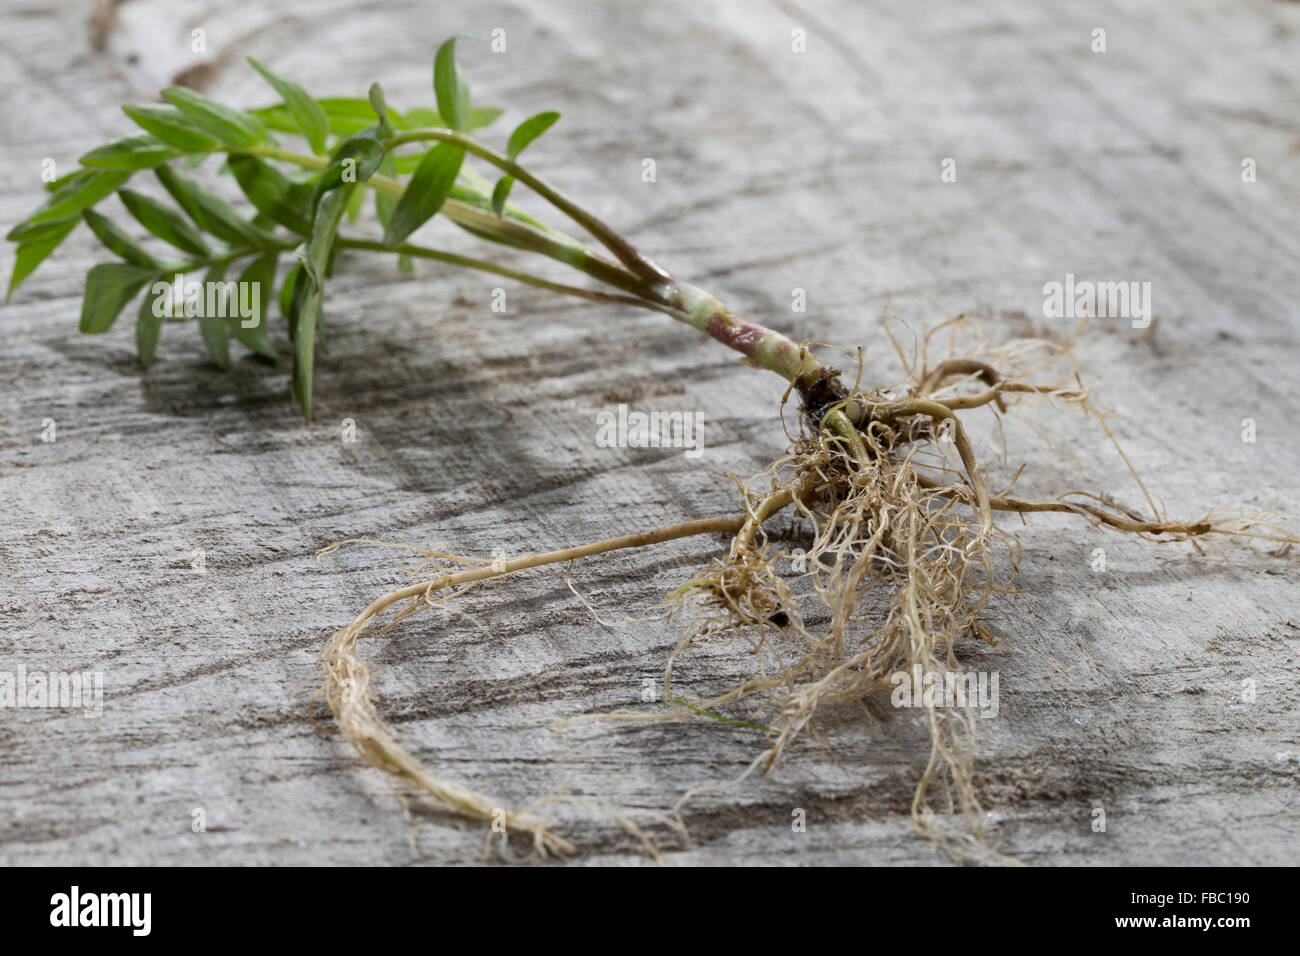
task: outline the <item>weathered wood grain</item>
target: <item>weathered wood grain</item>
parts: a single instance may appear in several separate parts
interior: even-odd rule
[[[38,202],[41,159],[69,167],[83,150],[129,128],[117,105],[147,98],[180,73],[219,97],[254,106],[270,98],[242,57],[252,54],[320,94],[359,95],[376,78],[399,106],[428,102],[431,50],[458,29],[507,30],[507,53],[466,48],[467,71],[479,99],[510,106],[500,130],[541,109],[560,109],[563,122],[529,151],[532,164],[666,263],[750,316],[795,336],[866,347],[869,379],[897,375],[877,321],[885,306],[916,327],[964,310],[991,336],[1068,334],[1070,322],[1041,319],[1042,284],[1065,276],[1152,281],[1158,322],[1143,334],[1116,321],[1094,323],[1077,349],[1133,461],[1173,515],[1240,505],[1296,512],[1300,178],[1300,5],[1272,2],[902,5],[882,2],[560,3],[23,4],[7,0],[0,32],[0,218],[8,227]],[[329,292],[327,353],[318,359],[316,423],[305,428],[288,398],[288,371],[241,357],[229,375],[210,367],[192,329],[167,327],[156,366],[137,369],[129,321],[97,339],[76,332],[81,280],[99,253],[82,230],[0,312],[0,668],[102,670],[106,684],[102,718],[39,710],[0,710],[0,863],[449,863],[480,859],[483,832],[430,811],[306,720],[316,655],[332,631],[403,574],[382,550],[346,551],[317,564],[312,552],[336,539],[368,535],[485,556],[510,556],[734,509],[727,471],[750,474],[781,450],[780,381],[745,369],[711,342],[656,315],[568,301],[508,285],[508,313],[490,311],[492,281],[425,265],[410,279],[378,259],[350,257]],[[1029,863],[1294,863],[1300,840],[1295,556],[1232,547],[1217,557],[1132,541],[1050,517],[1024,528],[1023,595],[994,604],[990,623],[1013,651],[968,648],[966,661],[1001,672],[1001,716],[981,723],[980,766],[993,837]],[[713,723],[553,731],[556,719],[638,704],[643,678],[657,676],[678,632],[659,621],[604,627],[592,620],[553,569],[482,587],[460,605],[480,623],[428,615],[369,645],[385,710],[405,742],[446,775],[517,805],[556,792],[618,807],[650,829],[673,863],[937,863],[944,857],[911,834],[907,808],[927,747],[917,722],[887,706],[818,713],[825,746],[805,740],[773,774],[687,803],[688,845],[661,818],[689,786],[738,776],[759,747],[752,732]],[[578,565],[573,582],[609,618],[641,614],[723,542],[696,540]],[[1055,452],[1017,429],[1011,462],[1029,461],[1026,492],[1088,487],[1140,501],[1095,429],[1065,418]],[[595,411],[622,403],[706,414],[704,456],[595,446]],[[558,809],[586,864],[641,860],[636,843],[613,821]],[[745,671],[740,653],[690,658],[677,680],[700,693]],[[939,181],[943,158],[957,160],[957,183]],[[808,312],[790,312],[792,289],[807,290]],[[1257,160],[1258,182],[1241,182],[1242,158]],[[206,30],[207,55],[189,51],[194,28]],[[1107,548],[1108,572],[1091,571],[1093,548]],[[791,832],[792,809],[807,809],[807,833]],[[1090,51],[1092,29],[1107,30],[1107,53]],[[342,419],[356,420],[358,443],[340,441]],[[1107,833],[1090,830],[1095,806],[1107,810]],[[807,30],[807,53],[791,51],[793,29]],[[206,810],[207,832],[190,832],[193,809]],[[1256,420],[1258,441],[1241,442],[1243,418]],[[640,181],[645,157],[656,159],[657,182]]]

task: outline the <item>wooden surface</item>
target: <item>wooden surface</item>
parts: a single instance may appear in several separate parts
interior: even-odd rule
[[[249,107],[271,99],[243,57],[252,54],[321,95],[360,95],[379,78],[396,106],[428,105],[431,50],[456,30],[507,30],[507,53],[467,45],[465,65],[477,99],[509,107],[495,137],[542,108],[565,116],[530,152],[531,163],[681,275],[791,336],[867,347],[869,380],[897,378],[877,321],[885,306],[917,328],[964,310],[992,337],[1066,335],[1073,322],[1042,318],[1042,284],[1065,276],[1152,282],[1157,322],[1145,333],[1116,320],[1094,322],[1077,349],[1133,461],[1173,516],[1242,505],[1296,512],[1300,219],[1300,5],[1276,2],[1028,4],[991,0],[936,9],[883,2],[665,3],[64,3],[53,9],[5,0],[0,31],[0,218],[8,228],[39,202],[42,158],[68,169],[82,151],[129,128],[117,105],[146,99],[180,73],[215,96]],[[228,375],[207,364],[195,329],[168,326],[154,368],[136,367],[130,321],[94,339],[76,332],[82,278],[101,254],[81,229],[0,313],[0,668],[102,670],[106,687],[102,718],[42,710],[0,710],[0,863],[426,864],[481,860],[482,829],[434,813],[307,720],[316,655],[333,630],[404,575],[382,550],[347,551],[316,564],[315,549],[361,535],[502,558],[735,509],[728,473],[752,474],[782,449],[778,379],[743,368],[718,345],[655,314],[575,302],[427,264],[407,279],[381,258],[349,257],[328,296],[328,352],[318,360],[316,423],[305,428],[288,398],[288,372],[242,356]],[[1033,864],[1249,864],[1294,862],[1300,843],[1296,558],[1232,546],[1209,558],[1048,518],[1024,527],[1023,596],[994,603],[988,621],[1014,650],[966,649],[967,665],[1001,672],[1001,715],[980,725],[981,791],[1000,847]],[[686,843],[661,818],[689,786],[734,778],[762,745],[753,732],[712,722],[555,731],[557,719],[639,704],[643,678],[657,677],[678,631],[665,623],[597,624],[552,568],[479,589],[460,605],[475,621],[425,616],[368,645],[383,703],[402,740],[440,772],[515,805],[556,793],[613,806],[648,828],[671,863],[944,863],[944,856],[912,834],[906,810],[928,746],[915,718],[887,707],[818,711],[824,745],[805,738],[772,775],[685,805]],[[725,542],[700,539],[580,564],[573,582],[607,619],[642,614]],[[1098,433],[1075,418],[1033,417],[1056,430],[1056,451],[1020,427],[1010,457],[1030,464],[1023,490],[1046,495],[1081,486],[1141,501]],[[595,413],[619,405],[706,414],[705,454],[597,447]],[[624,829],[598,814],[557,811],[584,864],[644,861]],[[705,694],[745,671],[742,653],[693,657],[678,676],[686,691]],[[471,248],[450,224],[436,223],[428,241]],[[508,313],[489,310],[495,285],[507,287]],[[206,29],[207,55],[189,52],[193,28]],[[939,181],[943,158],[957,160],[957,183]],[[1242,158],[1257,160],[1258,182],[1241,182]],[[807,290],[808,312],[791,313],[792,289]],[[807,810],[807,833],[791,832],[793,809]],[[358,442],[341,442],[342,419],[355,419]],[[1094,547],[1107,549],[1107,573],[1091,570]],[[807,30],[807,53],[791,51],[793,29]],[[1091,832],[1094,807],[1106,809],[1107,832]],[[657,182],[640,181],[645,157],[656,159]],[[1107,30],[1107,52],[1089,49],[1096,27]],[[1257,442],[1241,441],[1243,418],[1256,420]],[[191,832],[193,809],[206,811],[207,832]],[[44,419],[56,421],[57,442],[41,442]]]

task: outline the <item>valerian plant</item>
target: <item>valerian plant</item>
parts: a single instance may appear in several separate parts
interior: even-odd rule
[[[1012,590],[1019,542],[994,519],[1001,514],[1067,513],[1097,526],[1157,540],[1193,542],[1228,536],[1294,541],[1269,514],[1217,511],[1190,522],[1164,520],[1139,479],[1149,515],[1082,491],[1040,501],[1023,498],[992,489],[961,416],[974,411],[1003,416],[1014,403],[1045,401],[1102,417],[1081,384],[1068,345],[1024,340],[931,361],[928,334],[910,357],[899,347],[907,378],[884,387],[850,386],[813,351],[777,331],[738,318],[716,296],[664,270],[596,216],[522,165],[519,156],[560,118],[550,111],[519,123],[499,152],[476,135],[502,112],[474,105],[456,61],[453,38],[433,58],[434,108],[393,109],[376,83],[365,99],[317,98],[255,60],[249,61],[281,98],[279,104],[249,111],[231,108],[185,88],[163,90],[164,104],[123,107],[140,130],[85,153],[79,170],[50,184],[46,202],[7,234],[18,248],[9,294],[83,221],[114,258],[89,270],[81,314],[82,332],[104,333],[143,290],[135,328],[139,360],[147,366],[155,355],[173,275],[200,272],[213,284],[233,275],[261,306],[256,315],[225,318],[196,307],[199,332],[214,363],[228,365],[231,339],[262,357],[277,359],[265,305],[278,300],[292,346],[292,395],[310,422],[314,365],[328,283],[343,252],[370,251],[477,270],[583,299],[655,310],[695,328],[742,355],[749,365],[782,375],[802,409],[789,451],[743,487],[741,514],[689,522],[495,563],[425,551],[428,575],[376,599],[334,637],[323,653],[324,697],[345,735],[366,760],[426,791],[445,808],[476,820],[498,823],[500,802],[437,776],[398,743],[381,718],[356,641],[392,608],[386,628],[482,581],[539,566],[701,534],[730,534],[730,548],[669,595],[668,608],[689,623],[666,665],[661,708],[602,714],[604,720],[717,718],[762,734],[767,742],[751,766],[769,769],[824,705],[851,702],[896,687],[898,674],[953,675],[961,640],[1000,641],[979,622],[987,600]],[[926,695],[920,704],[932,746],[911,805],[914,824],[960,859],[1001,859],[983,842],[981,807],[972,780],[973,712]],[[748,642],[755,675],[719,696],[689,699],[672,692],[673,663],[706,636]],[[412,243],[411,236],[438,214],[483,240],[553,260],[585,277],[584,285],[566,284],[496,262]],[[508,829],[529,834],[541,853],[573,850],[533,808],[508,813]],[[210,157],[233,177],[250,208],[238,209],[204,186],[194,173]],[[793,508],[806,532],[805,547],[786,553],[764,534],[764,522]],[[94,207],[114,193],[135,222],[169,249],[151,251]],[[520,186],[569,219],[588,239],[548,225],[515,203]],[[952,828],[931,807],[936,784],[967,826]],[[152,172],[171,203],[128,187],[133,175]],[[351,234],[371,194],[380,238]],[[862,599],[874,586],[888,593],[885,612],[862,613]],[[815,629],[804,610],[820,606]]]

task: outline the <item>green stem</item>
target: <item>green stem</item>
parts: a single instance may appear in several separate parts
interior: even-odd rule
[[[743,354],[751,365],[774,372],[801,389],[809,388],[830,372],[816,356],[781,333],[758,324],[740,321],[719,299],[688,283],[677,283],[604,224],[510,160],[471,139],[449,130],[415,130],[395,137],[388,146],[429,139],[456,144],[518,178],[590,231],[637,274],[629,273],[601,257],[599,253],[568,235],[492,212],[449,198],[439,212],[478,235],[518,248],[539,253],[566,264],[630,295],[598,301],[620,301],[665,313]],[[318,170],[329,164],[327,160],[265,145],[248,151],[256,155]],[[513,272],[494,267],[487,270],[558,291],[590,298],[603,295]],[[375,174],[364,185],[398,198],[406,189],[401,181]],[[426,257],[482,269],[488,263],[431,251]],[[354,247],[390,250],[378,244]]]
[[[558,190],[548,184],[511,159],[498,153],[470,137],[447,129],[426,128],[403,132],[388,142],[390,148],[412,142],[431,140],[453,144],[490,163],[526,185],[576,222],[602,243],[626,266],[643,279],[659,285],[671,285],[673,281],[669,274],[635,249],[628,241],[597,217],[580,207]]]
[[[290,240],[274,241],[263,245],[230,249],[223,253],[204,259],[193,259],[170,263],[163,263],[157,268],[160,274],[175,272],[185,273],[202,268],[210,268],[219,264],[224,265],[241,258],[262,255],[268,252],[282,252],[297,248],[302,242],[301,237]]]
[[[445,262],[463,267],[496,274],[526,284],[556,292],[605,303],[614,303],[661,311],[666,310],[657,304],[635,296],[614,294],[553,282],[531,274],[512,269],[487,261],[448,252],[407,244],[391,247],[377,241],[345,238],[341,236],[336,241],[341,248],[346,248],[399,254]]]
[[[717,298],[693,285],[681,283],[669,300],[681,312],[681,320],[744,355],[750,365],[777,373],[794,385],[807,387],[815,383],[827,369],[816,356],[783,334],[756,323],[741,321]]]
[[[667,305],[666,298],[662,291],[646,280],[627,272],[600,256],[598,252],[573,238],[555,230],[539,228],[527,222],[500,216],[467,203],[448,198],[439,211],[450,219],[477,234],[512,247],[541,254],[563,263],[596,279],[636,296]],[[292,163],[301,167],[316,170],[324,169],[328,164],[327,159],[298,153],[277,147],[264,146],[242,151],[256,156]],[[363,184],[393,197],[400,197],[405,189],[403,182],[376,173]]]

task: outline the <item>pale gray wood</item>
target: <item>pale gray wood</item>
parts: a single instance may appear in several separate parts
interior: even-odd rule
[[[791,335],[866,347],[874,381],[897,375],[876,320],[886,305],[916,327],[965,310],[991,335],[1066,335],[1068,323],[1041,319],[1042,284],[1066,274],[1152,281],[1159,321],[1153,333],[1097,322],[1077,350],[1136,465],[1175,516],[1237,504],[1296,512],[1297,350],[1300,5],[1212,0],[1182,5],[965,3],[946,9],[881,2],[608,4],[565,2],[26,5],[6,0],[0,32],[0,221],[14,223],[38,202],[41,159],[69,167],[81,151],[129,128],[117,105],[146,98],[180,71],[222,99],[254,106],[268,94],[241,58],[251,53],[321,94],[358,95],[379,78],[395,105],[428,103],[431,49],[453,31],[507,29],[508,52],[465,51],[477,96],[510,106],[497,135],[536,110],[559,108],[564,120],[529,152],[533,164],[683,276]],[[76,332],[81,278],[99,254],[83,230],[1,310],[0,397],[0,667],[102,669],[107,685],[102,719],[35,710],[0,712],[0,863],[448,863],[480,858],[481,830],[429,812],[306,720],[316,654],[333,630],[402,575],[381,550],[348,552],[315,564],[315,548],[361,534],[487,556],[515,555],[735,508],[726,472],[751,473],[780,451],[779,381],[743,368],[719,347],[657,315],[566,301],[508,285],[509,314],[489,311],[492,280],[430,267],[407,279],[379,259],[351,258],[329,292],[329,352],[318,362],[316,424],[304,428],[289,400],[287,373],[242,357],[228,376],[207,365],[194,331],[168,327],[155,368],[137,369],[129,320],[93,340]],[[994,838],[1029,863],[1293,863],[1299,846],[1295,558],[1233,547],[1212,559],[1047,518],[1024,529],[1023,597],[996,602],[989,620],[1015,652],[967,648],[969,666],[1000,670],[1002,716],[982,723],[979,765]],[[887,707],[819,714],[834,755],[807,739],[772,775],[687,804],[688,847],[658,817],[690,786],[740,774],[758,744],[751,732],[714,724],[551,730],[559,718],[638,704],[642,678],[657,676],[677,630],[658,622],[602,628],[550,569],[482,588],[462,603],[492,634],[429,615],[370,645],[386,712],[407,744],[445,774],[516,805],[554,791],[622,807],[679,863],[937,863],[944,857],[911,834],[907,809],[926,746],[916,721]],[[575,569],[575,582],[608,618],[643,612],[724,542],[705,539],[594,560]],[[1067,418],[1058,456],[1020,429],[1012,459],[1029,461],[1028,490],[1048,494],[1083,485],[1139,500],[1094,429]],[[706,412],[705,455],[596,448],[594,412],[618,404]],[[612,821],[561,812],[586,864],[637,861],[636,843]],[[712,652],[683,667],[682,683],[700,693],[744,672],[745,659]],[[808,313],[790,313],[791,289],[807,289]],[[207,56],[188,51],[193,28],[206,29]],[[1259,182],[1241,183],[1242,157],[1258,161]],[[1107,809],[1108,833],[1090,832],[1093,807]],[[340,442],[341,419],[357,421],[358,444]],[[939,182],[943,158],[957,159],[958,182]],[[1107,29],[1108,53],[1089,50],[1093,28]],[[1089,569],[1094,547],[1107,548],[1108,573]],[[1258,442],[1240,441],[1241,419],[1257,420]],[[644,157],[657,160],[657,183],[640,182]],[[808,832],[791,833],[791,811],[807,810]],[[792,29],[808,30],[806,54],[791,51]],[[190,571],[191,550],[207,552],[207,574]],[[190,832],[196,807],[207,811],[207,833]],[[1238,701],[1246,678],[1259,687],[1253,705]],[[40,441],[43,419],[57,422],[57,442]],[[462,242],[444,223],[429,241]]]

